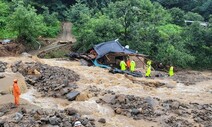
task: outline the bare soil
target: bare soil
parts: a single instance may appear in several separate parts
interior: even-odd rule
[[[23,52],[25,49],[23,45],[22,44],[14,43],[10,43],[8,44],[4,44],[6,45],[0,44],[0,57],[9,56],[16,56]]]

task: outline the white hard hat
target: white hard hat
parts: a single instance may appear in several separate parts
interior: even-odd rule
[[[74,125],[74,127],[82,125],[80,121],[76,121]]]

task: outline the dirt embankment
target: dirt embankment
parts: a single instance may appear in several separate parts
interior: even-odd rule
[[[6,44],[4,45],[0,44],[0,57],[9,56],[14,56],[18,55],[23,52],[24,52],[25,48],[22,44],[14,43],[8,43],[10,44]]]

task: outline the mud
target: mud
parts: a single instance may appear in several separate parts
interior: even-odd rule
[[[211,75],[206,73],[207,74],[200,73],[202,72],[192,71],[182,71],[184,72],[179,72],[173,77],[172,78],[173,80],[179,83],[181,83],[185,85],[195,85],[196,83],[205,81],[212,80],[212,76]]]
[[[13,118],[20,109],[24,107],[30,112],[33,106],[34,109],[55,110],[63,111],[67,108],[73,107],[82,116],[79,118],[88,118],[95,119],[95,127],[150,127],[189,126],[211,126],[211,109],[212,99],[211,101],[212,80],[210,80],[211,72],[203,72],[197,73],[195,71],[196,77],[207,77],[204,81],[199,79],[192,85],[185,85],[182,78],[175,78],[180,81],[172,80],[179,75],[185,74],[184,72],[180,73],[176,73],[174,77],[165,77],[143,78],[135,78],[131,79],[126,77],[125,75],[108,73],[108,70],[96,67],[81,66],[79,62],[72,62],[60,59],[44,59],[19,57],[15,58],[9,58],[0,59],[0,60],[8,63],[7,68],[4,73],[13,73],[10,67],[18,60],[22,60],[23,62],[38,62],[42,63],[41,66],[45,66],[47,65],[52,68],[55,66],[67,69],[74,70],[79,76],[79,80],[73,82],[78,88],[76,90],[80,92],[75,101],[69,101],[63,98],[55,98],[52,96],[43,96],[42,92],[39,92],[35,86],[31,85],[34,89],[31,88],[25,93],[21,95],[22,100],[26,101],[31,104],[23,104],[18,108],[14,108],[13,112],[9,112],[2,117],[0,119],[5,118]],[[185,77],[189,76],[190,79],[194,75],[193,71],[188,71],[187,75],[182,75]],[[0,96],[0,100],[4,100],[5,96]],[[9,100],[4,102],[14,102],[10,99],[6,99]],[[54,126],[48,123],[44,126]],[[24,77],[28,77],[28,70],[27,73]],[[36,76],[35,73],[29,76]],[[39,69],[35,69],[40,73]],[[104,123],[98,122],[99,120]],[[8,78],[7,74],[5,78]],[[190,83],[192,80],[188,80]]]

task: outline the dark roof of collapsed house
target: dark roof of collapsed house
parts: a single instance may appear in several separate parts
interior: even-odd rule
[[[97,53],[98,54],[97,59],[102,57],[107,54],[111,52],[118,53],[132,54],[136,54],[136,51],[129,49],[126,48],[121,45],[118,41],[119,40],[114,40],[112,41],[104,42],[96,45],[93,47],[94,49]]]

